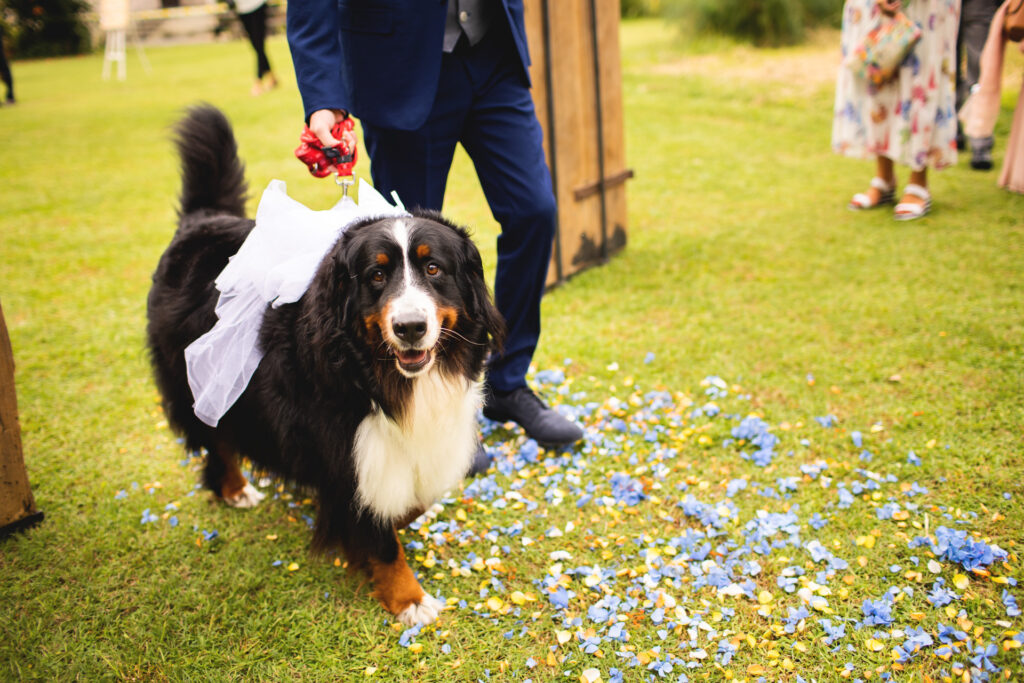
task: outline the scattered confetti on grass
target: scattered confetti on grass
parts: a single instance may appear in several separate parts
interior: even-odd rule
[[[912,449],[937,445],[899,444],[879,423],[859,431],[831,414],[776,424],[740,386],[711,375],[691,394],[661,388],[645,389],[626,377],[618,392],[596,381],[584,392],[561,370],[535,372],[533,382],[562,413],[586,427],[586,439],[573,449],[545,450],[514,427],[484,421],[485,441],[494,463],[486,474],[470,480],[400,533],[411,563],[427,591],[447,600],[449,609],[431,626],[407,628],[384,619],[397,634],[397,645],[418,656],[439,657],[454,669],[463,665],[448,635],[487,622],[517,656],[500,658],[482,670],[481,679],[540,680],[555,677],[578,681],[766,679],[795,680],[895,680],[910,674],[935,680],[1004,680],[1022,666],[1019,596],[1020,563],[1012,539],[1004,549],[981,533],[986,521],[999,522],[999,512],[956,509],[942,504],[942,478],[932,481]],[[257,473],[249,473],[263,488],[269,487],[289,526],[312,525],[313,501]],[[142,526],[174,525],[185,512],[178,500],[157,515],[150,496],[159,483],[117,489],[116,500],[143,498]],[[200,547],[220,539],[218,532],[194,527],[190,535]],[[301,574],[300,557],[274,560],[272,569]],[[363,675],[382,677],[387,671],[371,665]],[[198,470],[202,459],[193,455],[182,465]],[[264,534],[270,544],[280,535]]]

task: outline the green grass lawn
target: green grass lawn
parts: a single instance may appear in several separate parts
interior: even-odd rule
[[[589,436],[574,452],[537,454],[516,430],[487,426],[499,464],[403,535],[424,588],[452,604],[436,625],[413,634],[394,624],[338,558],[308,555],[310,501],[272,482],[274,497],[252,512],[226,509],[197,488],[197,466],[168,430],[147,364],[143,335],[149,278],[174,229],[178,173],[168,131],[187,104],[208,100],[233,120],[251,187],[251,211],[270,178],[285,179],[293,198],[324,209],[339,195],[333,183],[313,180],[291,155],[301,124],[301,107],[283,38],[268,45],[282,88],[259,98],[249,96],[252,52],[241,42],[148,49],[149,75],[130,49],[128,81],[101,81],[102,56],[14,63],[19,104],[0,109],[0,295],[14,350],[26,463],[44,525],[0,543],[0,680],[594,680],[754,680],[1007,679],[1021,676],[1022,619],[1004,601],[1024,602],[1020,553],[1024,491],[1024,198],[996,188],[996,175],[958,166],[933,175],[934,212],[921,222],[895,223],[888,211],[853,214],[844,205],[871,178],[871,163],[836,157],[828,148],[837,33],[820,34],[806,47],[758,52],[717,42],[687,49],[667,26],[646,20],[621,29],[629,166],[629,246],[608,264],[579,275],[546,296],[537,383],[549,400],[575,408]],[[461,151],[451,177],[445,213],[473,227],[490,272],[497,229]],[[983,569],[936,545],[950,529],[1009,553]],[[1008,89],[996,134],[998,170],[1016,96]]]

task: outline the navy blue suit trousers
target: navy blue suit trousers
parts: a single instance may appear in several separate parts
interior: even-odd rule
[[[481,42],[470,48],[463,39],[453,53],[443,55],[438,90],[426,123],[412,132],[383,128],[362,122],[375,187],[386,195],[394,189],[407,206],[440,210],[456,144],[461,143],[472,160],[493,215],[502,228],[497,245],[498,259],[495,283],[495,301],[509,327],[503,354],[491,361],[487,381],[500,393],[526,385],[525,376],[540,335],[540,303],[546,280],[556,224],[556,209],[550,175],[543,152],[541,127],[507,26],[492,26],[490,30]]]

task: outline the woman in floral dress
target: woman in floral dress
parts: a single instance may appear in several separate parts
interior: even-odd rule
[[[848,205],[855,210],[872,209],[895,201],[897,182],[893,165],[897,162],[910,168],[909,182],[893,212],[897,221],[921,218],[930,210],[931,200],[927,182],[928,166],[938,169],[955,164],[957,123],[955,94],[956,44],[961,0],[845,0],[841,40],[843,60],[837,82],[832,141],[833,149],[844,156],[876,159],[876,172],[866,192],[856,194]],[[893,79],[876,87],[848,66],[847,60],[868,33],[890,14],[901,10],[922,28],[922,37]]]

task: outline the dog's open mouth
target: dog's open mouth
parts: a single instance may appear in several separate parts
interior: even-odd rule
[[[410,350],[396,350],[395,353],[397,361],[401,369],[407,373],[415,373],[427,366],[431,360],[432,354],[431,350],[412,349]]]

